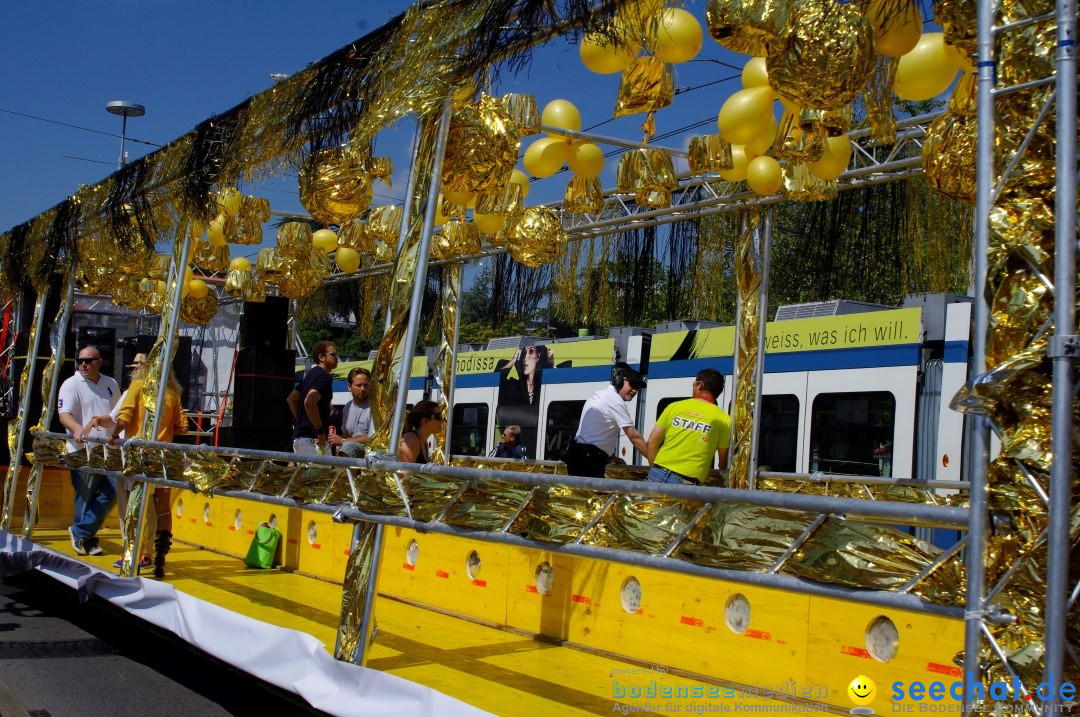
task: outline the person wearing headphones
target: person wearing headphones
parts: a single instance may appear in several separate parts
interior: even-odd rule
[[[646,442],[636,427],[626,404],[633,399],[646,384],[645,377],[625,363],[621,362],[616,364],[611,385],[595,393],[586,401],[575,437],[568,447],[564,459],[569,475],[603,477],[606,465],[611,462],[617,446],[620,431],[625,433],[636,450],[644,454],[648,448]]]
[[[669,404],[663,411],[649,437],[647,454],[651,467],[646,479],[654,482],[703,484],[713,465],[713,455],[718,456],[720,470],[726,469],[731,435],[731,418],[715,404],[724,390],[725,378],[718,370],[707,368],[697,373],[692,388],[694,397]]]

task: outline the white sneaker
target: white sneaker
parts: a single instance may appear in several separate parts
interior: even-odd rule
[[[88,552],[84,545],[83,541],[77,538],[74,531],[74,526],[69,526],[68,531],[72,546],[77,555],[87,555]]]

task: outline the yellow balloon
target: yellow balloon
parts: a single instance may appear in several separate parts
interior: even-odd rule
[[[720,176],[727,181],[732,182],[743,181],[747,176],[748,166],[750,159],[742,145],[732,145],[731,150],[733,165],[732,169],[724,170],[719,171]]]
[[[523,161],[525,168],[534,176],[540,178],[549,177],[560,169],[568,158],[570,144],[563,138],[545,137],[535,140],[526,151]]]
[[[164,296],[167,291],[167,286],[165,280],[157,280],[154,285],[155,287],[155,292],[160,295]]]
[[[827,180],[836,179],[846,170],[852,154],[852,148],[850,139],[843,135],[838,137],[831,137],[826,139],[821,159],[808,165],[812,174],[820,179]]]
[[[531,188],[531,183],[528,176],[523,172],[515,168],[512,172],[509,182],[521,186],[521,199],[523,200],[528,195]]]
[[[762,86],[737,91],[726,100],[718,115],[718,127],[720,135],[731,144],[745,145],[766,130],[772,118],[772,90]]]
[[[786,111],[794,113],[796,116],[801,115],[802,109],[798,104],[791,100],[786,98],[778,93],[776,94],[777,98]]]
[[[972,58],[966,54],[959,48],[946,42],[945,47],[946,54],[952,64],[957,68],[966,72],[974,72],[975,68],[974,63]]]
[[[353,273],[359,268],[361,260],[360,254],[355,250],[347,247],[343,247],[338,249],[335,255],[335,261],[339,269],[346,273]]]
[[[441,193],[437,199],[434,225],[438,226],[446,223],[451,217],[446,216],[443,212],[444,197]]]
[[[338,235],[330,229],[321,229],[316,231],[312,235],[312,245],[323,250],[324,252],[329,253],[337,249],[338,245]]]
[[[898,61],[894,89],[896,96],[904,100],[919,101],[933,98],[945,91],[955,78],[957,71],[946,52],[943,33],[924,33],[913,50],[901,57]]]
[[[231,271],[251,271],[251,263],[247,258],[241,257],[237,257],[230,262],[229,269]]]
[[[238,211],[243,198],[239,191],[231,187],[227,187],[218,192],[218,202],[222,207],[225,213],[233,217]]]
[[[197,299],[205,298],[209,292],[209,288],[205,281],[198,279],[193,279],[188,284],[190,295]]]
[[[766,67],[766,59],[763,57],[753,57],[744,65],[741,78],[742,85],[745,90],[754,87],[769,87],[768,78],[768,73]]]
[[[473,220],[478,230],[487,235],[493,235],[502,229],[507,219],[506,215],[484,214],[474,212],[473,216]]]
[[[207,237],[209,241],[213,246],[220,247],[226,245],[227,241],[224,233],[225,215],[219,214],[210,223],[207,227]]]
[[[745,145],[746,152],[752,157],[756,157],[767,154],[775,139],[778,128],[778,123],[772,118],[767,129]]]
[[[911,51],[917,44],[922,33],[922,17],[916,0],[871,0],[865,10],[865,14],[874,35],[876,49],[880,54],[891,57],[900,57]]]
[[[576,175],[587,178],[596,178],[604,169],[604,155],[602,149],[594,143],[586,141],[576,141],[571,144],[568,160],[569,167]]]
[[[452,106],[458,108],[466,104],[472,100],[476,92],[475,83],[474,79],[470,78],[466,84],[456,89],[452,98]]]
[[[686,62],[696,56],[702,47],[703,35],[701,25],[691,13],[678,8],[666,8],[660,14],[657,20],[655,35],[649,39],[649,44],[655,55],[665,62],[676,63]]]
[[[777,161],[771,157],[761,156],[751,160],[747,167],[747,184],[755,192],[763,196],[771,195],[779,189],[782,183],[783,175],[781,167]]]
[[[614,43],[601,34],[590,33],[584,36],[579,46],[579,51],[581,59],[586,68],[593,72],[600,74],[611,74],[619,72],[627,68],[638,54],[641,44],[639,40],[632,40],[628,35],[622,43]]]
[[[549,126],[574,131],[579,131],[581,127],[581,117],[577,108],[569,100],[555,99],[546,105],[542,113],[542,123]],[[547,132],[550,137],[561,136],[557,133]]]
[[[443,191],[443,195],[447,201],[458,205],[467,206],[470,201],[474,201],[475,197],[475,193],[467,192],[460,192],[447,189],[444,186]]]

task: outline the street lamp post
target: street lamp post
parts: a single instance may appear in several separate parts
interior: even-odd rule
[[[110,113],[122,116],[123,119],[121,141],[121,145],[117,168],[120,169],[126,164],[126,154],[125,150],[126,138],[126,126],[128,117],[139,117],[145,115],[146,110],[144,106],[133,102],[123,101],[111,101],[106,104],[106,110]]]

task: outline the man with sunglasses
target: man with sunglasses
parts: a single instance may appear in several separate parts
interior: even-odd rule
[[[305,375],[298,390],[294,389],[288,397],[287,402],[296,422],[293,437],[293,447],[295,454],[319,454],[326,449],[333,391],[333,381],[331,373],[339,363],[335,344],[325,339],[314,344],[311,355],[317,362]]]
[[[110,431],[103,427],[95,427],[84,433],[84,427],[94,418],[103,419],[108,426],[110,413],[120,396],[119,386],[113,378],[101,374],[102,358],[98,349],[87,344],[77,351],[76,373],[61,385],[58,395],[58,418],[72,438],[67,443],[67,452],[82,450],[84,436],[106,439],[110,438]],[[101,555],[105,551],[100,547],[96,534],[116,501],[115,478],[71,470],[74,493],[74,524],[68,529],[74,551],[80,555]]]

